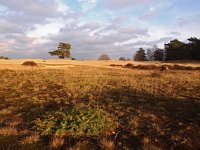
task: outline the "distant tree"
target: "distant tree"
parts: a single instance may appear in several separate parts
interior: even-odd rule
[[[6,60],[10,59],[8,57],[0,56],[0,59],[8,59]]]
[[[110,57],[106,54],[102,54],[99,58],[99,60],[110,60]]]
[[[71,46],[69,43],[64,43],[60,42],[58,46],[58,50],[56,50],[48,53],[52,56],[57,56],[61,59],[68,58],[70,58],[70,54]]]
[[[126,58],[124,57],[120,57],[119,60],[122,61],[126,61]]]
[[[126,58],[127,61],[131,61],[131,59],[130,58]]]
[[[200,39],[197,39],[196,37],[192,37],[188,39],[189,42],[186,47],[188,47],[186,48],[190,51],[191,55],[191,58],[196,60],[200,60]]]
[[[170,43],[165,44],[165,59],[168,60],[173,60],[186,59],[187,55],[186,58],[184,54],[183,51],[184,53],[184,48],[183,48],[185,44],[185,43],[182,42],[176,39],[172,41],[170,41]]]
[[[71,60],[77,60],[75,58],[71,58]]]
[[[154,60],[154,49],[150,48],[149,48],[145,51],[147,51],[146,54],[147,60],[152,61]]]
[[[147,60],[146,56],[145,51],[143,48],[139,48],[139,49],[136,53],[133,58],[135,61],[146,61]]]
[[[155,48],[154,51],[153,57],[155,61],[163,61],[164,59],[164,50],[163,49]]]

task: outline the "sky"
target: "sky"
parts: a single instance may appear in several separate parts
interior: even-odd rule
[[[0,56],[6,56],[12,58],[39,58],[43,59],[54,58],[49,55],[48,52],[57,49],[59,42],[70,43],[72,47],[71,52],[72,57],[83,60],[92,59],[97,59],[102,54],[107,54],[113,59],[117,59],[120,57],[125,57],[132,58],[134,54],[140,47],[147,48],[151,47],[155,44],[161,48],[171,40],[176,39],[186,42],[189,37],[195,37],[200,38],[200,0],[0,0]]]

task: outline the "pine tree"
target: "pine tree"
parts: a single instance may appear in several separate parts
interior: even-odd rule
[[[139,48],[139,49],[134,56],[133,60],[134,59],[136,61],[146,61],[147,60],[146,56],[145,51],[143,48]]]

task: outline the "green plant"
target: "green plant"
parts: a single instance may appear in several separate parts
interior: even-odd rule
[[[41,118],[36,119],[34,122],[35,124],[34,129],[36,129],[42,135],[47,135],[66,136],[96,136],[100,134],[109,130],[113,130],[113,129],[118,126],[114,118],[109,114],[105,111],[101,109],[95,109],[88,107],[89,108],[80,107],[76,107],[71,109],[64,111],[66,110],[60,111],[50,112],[45,115]]]

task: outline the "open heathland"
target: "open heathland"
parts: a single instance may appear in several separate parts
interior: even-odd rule
[[[35,60],[38,66],[34,67],[20,65],[26,60],[2,60],[0,63],[0,149],[24,150],[49,149],[78,150],[105,150],[143,150],[168,150],[173,149],[182,150],[182,149],[195,150],[200,148],[200,70],[178,70],[174,69],[164,72],[153,69],[141,69],[136,68],[132,69],[120,66],[130,63],[137,64],[133,62],[107,61],[103,62],[81,61],[51,61]],[[120,67],[112,67],[111,64],[115,64]],[[159,65],[162,63],[157,62],[153,65]],[[198,67],[198,63],[191,66]]]

